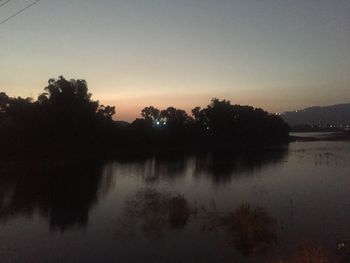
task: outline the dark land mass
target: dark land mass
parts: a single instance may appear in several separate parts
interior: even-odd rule
[[[280,115],[292,128],[293,131],[337,131],[346,129],[350,129],[350,103],[345,104],[340,104],[328,106],[319,106],[311,107],[296,111],[285,112]]]
[[[102,105],[97,101],[93,101],[85,80],[66,80],[63,76],[56,79],[50,79],[43,93],[35,101],[31,98],[11,98],[4,93],[0,93],[0,140],[1,148],[0,153],[8,158],[24,157],[36,155],[49,157],[73,155],[111,155],[142,152],[158,152],[214,149],[235,150],[283,144],[289,141],[289,127],[281,117],[267,112],[261,109],[248,106],[234,105],[226,100],[213,99],[206,108],[194,107],[191,117],[183,110],[172,107],[160,110],[152,106],[146,107],[141,112],[141,117],[129,124],[125,122],[115,121],[111,118],[116,112],[114,107]]]

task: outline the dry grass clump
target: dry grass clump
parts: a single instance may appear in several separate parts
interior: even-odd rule
[[[223,224],[227,229],[230,236],[231,242],[241,251],[245,254],[248,254],[256,250],[266,248],[276,240],[276,236],[275,221],[268,213],[261,208],[257,207],[253,209],[248,205],[243,205],[227,216],[223,218]]]
[[[210,212],[207,212],[209,220],[207,220],[208,224],[203,227],[203,230],[223,230],[228,238],[230,243],[234,245],[239,250],[244,254],[247,255],[255,251],[267,248],[276,241],[276,226],[275,221],[265,210],[260,207],[253,208],[249,205],[243,204],[235,210],[227,214],[223,214],[215,210]]]
[[[300,246],[298,250],[294,256],[292,256],[291,260],[280,260],[274,262],[276,263],[328,263],[330,262],[324,251],[319,247],[309,242],[307,242]]]
[[[131,228],[130,224],[136,225],[140,224],[142,230],[146,236],[153,239],[157,239],[163,236],[165,229],[170,228],[172,229],[177,228],[183,228],[187,223],[192,213],[194,213],[195,209],[191,208],[187,200],[181,195],[174,195],[164,192],[157,191],[153,189],[143,189],[138,191],[136,195],[127,200],[122,218],[122,225],[126,230]]]

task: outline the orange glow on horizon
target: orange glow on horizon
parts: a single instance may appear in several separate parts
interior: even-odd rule
[[[173,95],[146,96],[144,97],[117,99],[106,99],[100,100],[100,104],[115,106],[116,108],[116,113],[114,116],[114,120],[119,120],[131,122],[137,118],[141,117],[141,110],[145,107],[149,106],[153,106],[161,110],[171,106],[176,108],[185,110],[189,116],[191,114],[191,110],[195,107],[206,107],[210,102],[212,98],[216,97],[220,99],[225,99],[230,100],[232,104],[248,105],[254,107],[261,108],[269,112],[274,113],[279,111],[273,103],[269,104],[260,100],[252,100],[247,99],[243,100],[233,100],[225,96],[215,96],[205,95],[199,96],[191,95],[193,96],[171,94]],[[274,105],[275,107],[271,106]],[[281,107],[282,110],[282,104]]]

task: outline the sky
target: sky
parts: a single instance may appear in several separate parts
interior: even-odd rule
[[[328,105],[350,102],[350,0],[125,0],[41,0],[39,3],[0,26],[0,90],[11,96],[36,97],[42,92],[48,80],[62,75],[67,79],[85,79],[94,98],[102,103],[116,106],[116,119],[129,121],[137,117],[143,107],[152,105],[161,109],[171,105],[188,111],[195,106],[206,106],[213,97],[224,98],[235,104],[251,105],[273,112],[299,109],[316,105]],[[13,0],[0,7],[0,21],[1,21],[35,0]],[[1,5],[6,0],[0,0]]]

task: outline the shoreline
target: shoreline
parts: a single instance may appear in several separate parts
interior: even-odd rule
[[[336,132],[293,132],[293,134],[299,133],[306,134],[312,134],[319,133],[320,136],[302,136],[290,135],[292,142],[296,142],[321,141],[346,141],[350,140],[350,132],[342,131],[338,131]]]

